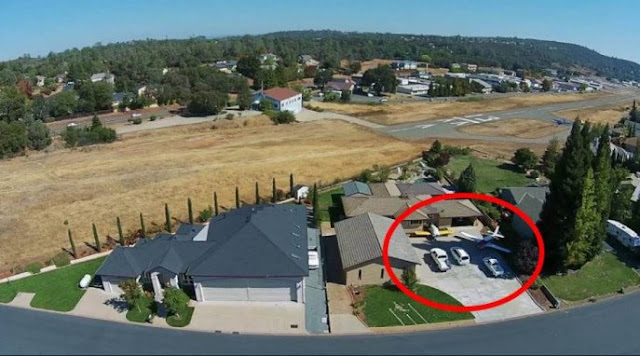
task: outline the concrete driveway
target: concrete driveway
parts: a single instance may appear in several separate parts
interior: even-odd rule
[[[187,329],[211,332],[262,334],[307,334],[305,326],[305,303],[285,302],[280,303],[260,302],[191,302],[195,309],[191,322]]]
[[[487,303],[504,297],[518,289],[521,285],[508,265],[497,251],[490,249],[478,249],[475,243],[459,238],[451,237],[439,237],[437,241],[428,241],[423,238],[411,238],[412,243],[423,263],[416,268],[416,273],[421,283],[442,290],[467,306]],[[543,312],[526,292],[517,298],[506,304],[499,307],[473,313],[478,322],[495,321],[535,314]],[[436,247],[446,250],[453,268],[446,272],[438,272],[430,256],[426,255],[430,249]],[[506,273],[505,278],[493,278],[481,260],[487,256],[498,258]],[[471,257],[471,264],[460,266],[453,261],[449,249],[454,246],[459,246],[465,249]]]

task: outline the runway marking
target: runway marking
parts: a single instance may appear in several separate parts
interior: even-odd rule
[[[430,127],[435,126],[435,124],[422,124],[424,125],[419,125],[415,126],[416,128],[425,129],[429,128]]]
[[[471,118],[483,116],[485,114],[480,113],[479,114],[465,115],[466,118]]]

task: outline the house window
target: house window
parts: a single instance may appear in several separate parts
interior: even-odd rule
[[[384,268],[382,268],[380,274],[380,279],[384,279]]]
[[[362,271],[360,270],[358,270],[358,280],[361,280],[362,276]]]

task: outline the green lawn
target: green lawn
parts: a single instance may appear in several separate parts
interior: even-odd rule
[[[85,292],[78,287],[79,282],[85,274],[93,275],[104,260],[104,257],[77,264],[63,267],[50,272],[38,274],[12,282],[0,284],[0,302],[5,303],[11,302],[18,292],[23,292],[36,293],[31,302],[31,307],[60,311],[71,311],[82,297]]]
[[[144,297],[139,304],[139,311],[136,307],[129,309],[126,315],[127,320],[141,323],[146,321],[149,315],[155,313],[155,304],[152,298]]]
[[[177,318],[173,315],[169,316],[166,320],[168,325],[175,327],[183,327],[189,325],[190,322],[194,311],[194,307],[188,307],[186,310],[181,313],[180,314],[180,318]]]
[[[341,205],[341,196],[344,194],[342,186],[323,192],[318,194],[319,206],[318,204],[319,210],[317,216],[320,221],[336,221],[339,215],[342,208]]]
[[[387,288],[379,286],[370,286],[365,289],[365,297],[363,310],[365,315],[367,324],[371,327],[394,326],[403,325],[389,310],[390,309],[400,318],[405,325],[423,324],[428,323],[433,323],[449,321],[473,319],[472,313],[463,313],[449,312],[429,307],[415,301],[394,287]],[[455,305],[461,305],[456,299],[441,291],[431,287],[423,285],[418,285],[416,293],[428,299],[439,303]],[[406,311],[401,311],[395,307],[394,301],[398,306]]]
[[[534,181],[528,178],[513,165],[508,163],[486,159],[482,159],[469,155],[464,156],[458,156],[452,157],[446,168],[452,172],[452,178],[457,179],[462,171],[471,163],[473,163],[477,179],[477,191],[481,193],[490,193],[494,191],[498,188],[510,186],[524,186]]]
[[[620,290],[621,288],[640,284],[640,276],[631,268],[627,266],[616,257],[613,253],[605,252],[592,261],[588,263],[575,273],[561,276],[551,276],[543,278],[542,280],[555,296],[561,299],[569,301],[578,301],[593,297],[614,293]]]

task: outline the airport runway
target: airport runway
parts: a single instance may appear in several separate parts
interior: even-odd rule
[[[585,109],[593,107],[600,107],[618,103],[628,102],[630,104],[633,99],[638,97],[639,91],[627,91],[612,96],[602,97],[594,100],[560,103],[521,109],[472,114],[459,117],[453,117],[387,126],[378,129],[376,131],[405,140],[416,140],[434,138],[468,139],[478,140],[546,144],[554,137],[561,139],[567,138],[571,125],[564,125],[565,130],[545,137],[532,139],[504,136],[474,135],[458,131],[459,127],[515,118],[535,120],[552,123],[554,119],[560,119],[552,113],[559,111],[577,109]]]

